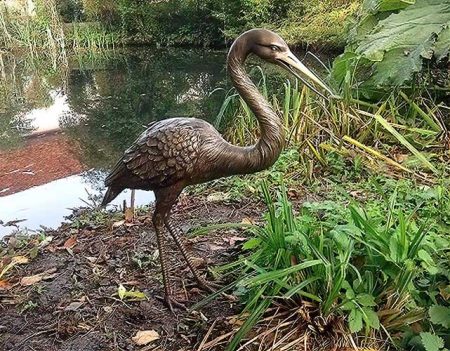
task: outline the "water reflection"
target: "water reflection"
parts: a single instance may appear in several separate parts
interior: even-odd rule
[[[9,56],[3,60],[5,64],[0,92],[0,217],[3,222],[26,218],[26,222],[21,222],[22,227],[37,229],[41,225],[50,227],[58,225],[71,208],[82,205],[88,194],[99,196],[104,191],[103,180],[105,173],[123,151],[150,122],[174,116],[197,116],[205,118],[215,116],[224,94],[209,95],[212,90],[226,84],[224,67],[225,53],[184,50],[161,50],[139,48],[93,58],[72,61],[69,66],[57,71],[41,62],[29,63],[16,57]],[[150,198],[148,192],[137,196],[137,202],[149,203]],[[0,236],[9,233],[13,228],[0,226]],[[122,195],[115,203],[120,203],[126,195]]]
[[[49,107],[35,109],[24,115],[24,119],[29,121],[29,130],[31,134],[44,133],[59,130],[60,128],[60,120],[64,115],[70,111],[70,107],[67,100],[66,96],[60,92],[56,91],[49,92],[53,102]]]
[[[39,230],[41,226],[48,227],[57,227],[66,216],[70,215],[71,209],[81,206],[85,206],[90,194],[94,194],[98,191],[90,182],[86,180],[86,173],[82,173],[57,180],[38,186],[4,197],[0,197],[1,218],[4,223],[20,219],[26,219],[25,221],[18,223],[19,229]],[[136,205],[140,205],[147,204],[154,200],[152,192],[136,191]],[[109,207],[121,205],[125,199],[129,204],[130,196],[130,191],[124,191],[121,195],[112,202]],[[11,226],[7,227],[0,226],[0,237],[9,233],[17,228]]]
[[[175,116],[198,116],[209,119],[215,115],[223,95],[218,94],[208,97],[211,91],[225,82],[224,53],[208,53],[193,51],[163,51],[156,53],[145,50],[136,50],[116,60],[112,66],[106,69],[94,70],[72,70],[69,76],[68,102],[71,107],[71,113],[66,115],[60,122],[68,135],[83,144],[82,161],[89,167],[108,167],[115,161],[120,153],[130,144],[149,122]],[[85,116],[84,123],[79,124],[80,116]]]

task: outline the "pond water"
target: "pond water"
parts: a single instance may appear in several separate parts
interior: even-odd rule
[[[16,224],[18,228],[34,231],[43,227],[57,227],[71,213],[70,209],[92,203],[92,199],[99,199],[105,191],[103,181],[108,170],[136,137],[151,121],[177,116],[197,116],[213,122],[230,87],[225,68],[226,53],[194,50],[172,50],[149,48],[135,48],[122,51],[101,53],[92,57],[73,58],[64,64],[55,65],[45,60],[31,60],[21,57],[0,54],[0,220],[5,224],[11,221],[24,220]],[[150,192],[136,192],[136,205],[148,203],[154,199]],[[14,226],[0,225],[0,238],[18,229]],[[110,206],[119,206],[125,199],[129,202],[130,194],[125,192]]]

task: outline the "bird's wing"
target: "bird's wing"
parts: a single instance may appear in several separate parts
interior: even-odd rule
[[[197,160],[200,141],[200,136],[197,129],[187,125],[166,125],[161,125],[161,128],[150,128],[140,136],[140,137],[125,153],[121,161],[126,168],[142,180],[151,184],[162,186],[167,186],[174,182],[189,176],[191,173]]]

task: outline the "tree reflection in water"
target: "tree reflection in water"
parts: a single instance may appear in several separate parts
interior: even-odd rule
[[[39,185],[35,192],[43,187],[50,198],[60,197],[56,186],[52,194],[51,182],[62,177],[52,179],[52,174],[63,174],[63,172],[50,172],[49,168],[66,170],[68,162],[75,161],[81,164],[81,171],[68,172],[66,180],[77,179],[78,184],[81,180],[95,197],[104,191],[103,183],[104,173],[145,127],[149,122],[175,116],[194,116],[213,120],[220,108],[226,90],[210,95],[217,87],[226,87],[225,53],[185,50],[161,50],[146,48],[138,48],[111,53],[102,53],[96,56],[71,58],[69,63],[56,70],[51,67],[51,63],[12,55],[3,58],[3,67],[0,77],[0,163],[6,160],[4,173],[17,172],[19,157],[28,148],[32,147],[32,140],[48,139],[49,148],[40,152],[26,165],[27,176],[33,178],[30,184],[19,184],[22,177],[15,177],[14,189],[8,184],[0,183],[0,190],[10,188],[8,196],[2,198],[5,202],[13,195],[27,203],[34,203],[29,196],[25,199],[16,192],[34,185]],[[58,159],[51,156],[56,145],[52,140],[67,140],[74,150],[56,150],[67,153],[67,157]],[[44,218],[32,218],[33,214],[20,210],[19,201],[16,209],[10,208],[11,219],[29,217],[31,222],[44,223]],[[55,126],[62,130],[49,139],[45,126]],[[79,204],[79,197],[86,199],[87,193],[74,194],[73,205]],[[35,131],[44,132],[44,136],[28,138]],[[46,206],[46,200],[41,198],[38,207]],[[38,184],[36,172],[43,176]],[[145,196],[145,202],[152,198],[150,194]],[[70,200],[63,206],[72,207]],[[80,189],[74,182],[71,187]],[[41,153],[49,157],[39,157]]]
[[[218,94],[209,97],[211,91],[218,86],[224,84],[224,53],[201,53],[196,51],[154,50],[144,50],[138,49],[115,58],[104,69],[72,70],[69,79],[68,102],[72,112],[62,120],[62,126],[71,137],[80,143],[82,160],[85,165],[93,170],[85,174],[93,188],[103,188],[102,179],[96,170],[110,168],[119,156],[144,129],[147,124],[153,121],[176,116],[192,116],[211,118],[215,115],[223,97]]]
[[[223,96],[216,94],[209,96],[210,92],[219,85],[224,84],[224,53],[202,53],[195,51],[179,51],[171,50],[137,49],[113,60],[105,69],[72,70],[69,77],[68,102],[72,113],[61,121],[64,129],[75,139],[79,140],[83,151],[83,161],[88,167],[101,168],[110,166],[124,149],[132,142],[149,122],[175,116],[194,116],[206,118],[215,116]]]

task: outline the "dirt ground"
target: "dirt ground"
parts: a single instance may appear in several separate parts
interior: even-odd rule
[[[198,311],[190,312],[177,310],[174,316],[158,298],[163,296],[162,280],[157,257],[155,236],[148,215],[137,216],[134,225],[124,225],[116,219],[97,224],[74,221],[46,234],[54,238],[37,251],[29,242],[23,247],[19,238],[9,238],[3,244],[3,253],[8,244],[10,252],[15,247],[15,254],[28,250],[28,257],[33,256],[28,263],[14,266],[3,278],[3,284],[0,288],[0,351],[26,351],[80,350],[86,351],[109,350],[221,350],[223,346],[213,345],[207,342],[233,329],[233,316],[239,313],[240,308],[237,303],[225,297],[220,297]],[[204,224],[214,224],[222,222],[238,222],[259,217],[262,210],[244,203],[230,204],[209,202],[202,198],[184,197],[175,212],[175,218],[181,223],[184,230]],[[207,268],[228,262],[239,255],[239,246],[243,241],[242,232],[231,230],[214,231],[207,236],[186,237],[185,242],[202,272],[206,275]],[[170,241],[171,276],[175,282],[176,294],[179,300],[185,300],[188,308],[208,295],[197,287],[173,242]],[[140,331],[155,331],[160,339],[140,347],[131,339]],[[131,291],[145,294],[145,296],[119,298],[118,289],[120,285]],[[11,255],[3,258],[2,267],[10,263]],[[214,280],[209,272],[206,279]]]

